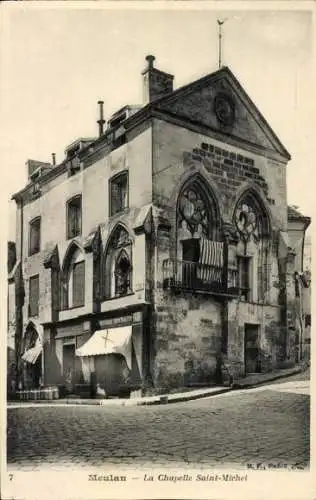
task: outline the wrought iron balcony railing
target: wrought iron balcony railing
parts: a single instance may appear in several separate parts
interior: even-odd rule
[[[239,294],[238,282],[239,282],[237,269],[226,269],[208,265],[204,265],[193,262],[181,261],[174,259],[167,259],[163,261],[163,287],[181,290],[194,291],[203,291],[215,294],[222,294],[235,296]]]

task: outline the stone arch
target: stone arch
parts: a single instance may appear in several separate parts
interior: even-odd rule
[[[37,321],[35,320],[29,320],[25,326],[24,328],[23,343],[23,351],[25,351],[35,346],[36,342],[39,341],[42,345],[43,341],[43,328],[41,324]]]
[[[22,373],[23,387],[29,389],[37,388],[41,385],[43,374],[43,327],[39,322],[31,320],[25,325],[22,346],[22,358],[23,362],[22,369]]]
[[[83,248],[79,245],[77,241],[72,241],[69,246],[66,252],[64,257],[61,271],[60,282],[61,288],[60,292],[61,302],[61,308],[66,309],[70,307],[76,307],[80,305],[77,304],[77,300],[74,300],[73,281],[72,283],[74,269],[77,264],[83,263],[83,269],[85,266],[85,253]],[[81,300],[77,299],[79,300],[81,306],[84,305],[84,285],[82,291],[83,296]],[[84,268],[83,271],[84,274]]]
[[[271,255],[271,236],[272,232],[271,221],[271,215],[264,198],[258,189],[248,185],[244,190],[239,192],[238,198],[233,210],[232,221],[237,231],[239,242],[237,245],[237,255],[240,267],[240,275],[245,282],[240,285],[244,299],[248,301],[256,301],[260,302],[268,300],[270,281]]]
[[[106,299],[118,296],[126,295],[132,291],[132,246],[133,242],[128,228],[123,224],[120,221],[112,230],[108,238],[103,256],[103,298]]]
[[[218,240],[220,236],[221,224],[220,208],[217,197],[212,187],[207,179],[199,172],[188,177],[182,184],[178,192],[176,208],[176,228],[177,232],[182,221],[185,221],[193,238],[195,233],[200,233],[211,239]]]
[[[61,268],[63,272],[65,271],[71,262],[75,253],[80,252],[84,257],[84,250],[83,248],[77,241],[73,240],[69,245],[65,253],[63,260],[62,266]]]
[[[242,231],[242,226],[237,224],[237,213],[241,206],[243,204],[247,205],[253,209],[249,211],[249,219],[254,218],[254,216],[257,216],[257,220],[252,223],[249,221],[248,230],[255,230],[255,225],[257,225],[257,239],[270,237],[272,229],[271,226],[271,213],[269,208],[265,202],[265,198],[257,188],[252,185],[247,185],[242,191],[238,193],[238,197],[232,212],[232,220],[236,225],[241,237],[244,235],[246,236],[247,231]],[[247,213],[242,211],[242,215]]]
[[[272,222],[273,220],[271,210],[266,200],[266,196],[263,190],[258,186],[252,182],[245,182],[239,187],[235,193],[235,202],[231,206],[229,216],[230,214],[230,220],[233,220],[234,212],[235,214],[236,207],[245,194],[249,193],[255,198],[256,198],[262,209],[266,214],[270,225],[269,230],[272,231]]]

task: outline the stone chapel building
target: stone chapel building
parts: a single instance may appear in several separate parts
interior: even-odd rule
[[[58,165],[28,160],[28,184],[12,197],[16,203],[16,258],[9,275],[9,307],[15,318],[12,339],[20,387],[60,385],[69,393],[84,391],[92,382],[106,394],[118,394],[127,379],[133,391],[144,394],[147,389],[162,391],[181,386],[218,383],[225,368],[235,378],[254,372],[271,370],[296,357],[295,325],[291,319],[291,300],[295,284],[293,259],[289,259],[286,168],[290,155],[229,68],[224,67],[178,89],[173,88],[173,76],[155,67],[153,56],[147,56],[147,68],[143,71],[144,102],[138,106],[126,105],[105,122],[100,101],[99,137],[80,138],[66,148],[64,160]]]

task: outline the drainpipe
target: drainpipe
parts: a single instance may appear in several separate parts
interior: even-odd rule
[[[103,107],[104,103],[104,101],[100,100],[98,101],[99,109],[99,118],[97,121],[99,128],[99,137],[101,137],[104,133],[104,124],[105,124]]]
[[[19,389],[19,383],[22,382],[23,377],[21,371],[21,349],[23,337],[23,311],[24,297],[22,297],[23,275],[23,224],[24,220],[23,207],[24,209],[23,201],[23,197],[20,200],[20,246],[19,257],[20,259],[19,272],[18,276],[15,280],[15,301],[16,299],[15,308],[16,321],[15,330],[15,349],[16,371],[16,379],[17,389]]]

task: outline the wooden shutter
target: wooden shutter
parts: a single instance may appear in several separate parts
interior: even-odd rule
[[[82,262],[75,263],[73,269],[73,307],[84,306],[85,284],[85,261],[80,261]]]
[[[30,255],[32,255],[39,252],[40,250],[40,218],[37,219],[31,222],[30,227]]]
[[[68,238],[72,238],[81,234],[81,214],[82,210],[81,205],[82,207],[81,200],[81,196],[71,200],[68,204]]]

